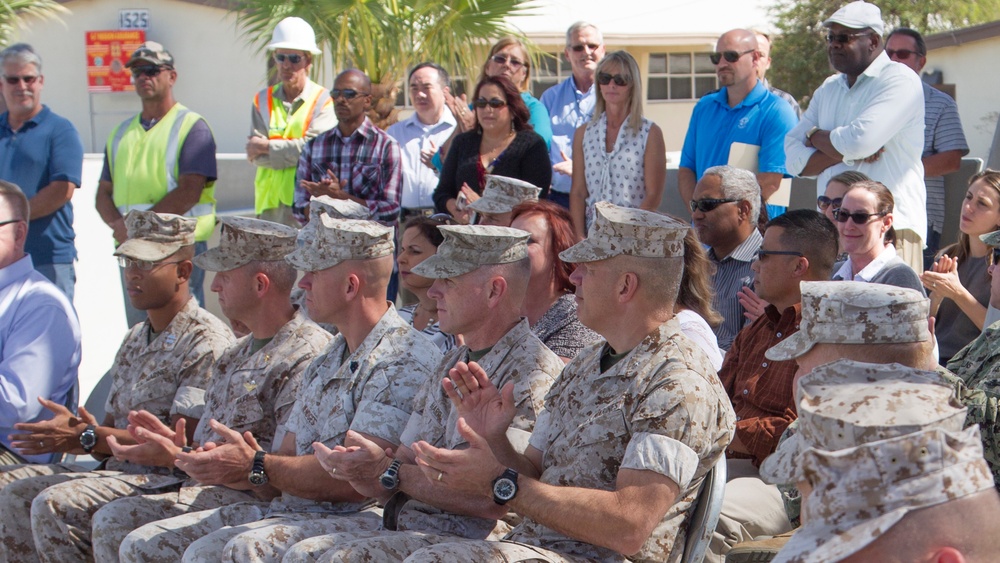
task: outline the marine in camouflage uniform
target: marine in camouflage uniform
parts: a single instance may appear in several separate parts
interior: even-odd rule
[[[542,411],[545,394],[563,368],[561,360],[532,333],[526,320],[517,316],[529,272],[520,268],[527,256],[527,232],[503,227],[475,226],[442,226],[444,239],[436,254],[412,269],[419,275],[437,280],[435,286],[442,292],[437,300],[450,314],[442,317],[442,327],[474,327],[472,331],[459,329],[479,352],[471,352],[466,345],[450,350],[437,370],[440,377],[447,376],[449,368],[459,362],[477,361],[498,385],[513,384],[514,417],[507,430],[520,450],[524,449],[535,421]],[[441,386],[440,379],[435,379],[421,390],[400,441],[402,445],[395,458],[402,463],[399,469],[399,495],[386,507],[393,510],[396,531],[366,531],[347,518],[329,519],[325,535],[301,541],[286,553],[283,560],[294,561],[319,555],[343,539],[338,534],[349,534],[351,539],[367,539],[368,557],[383,561],[388,554],[408,552],[437,541],[447,541],[456,537],[486,538],[497,528],[504,531],[509,527],[494,517],[459,514],[453,507],[466,501],[448,489],[426,479],[414,464],[410,445],[421,440],[449,449],[465,447],[465,441],[456,428],[458,416]],[[503,264],[512,265],[505,273],[508,287],[503,306],[479,312],[476,305],[482,298],[470,298],[477,284],[493,283],[481,274],[500,275],[484,269]],[[226,549],[227,560],[241,561],[264,538],[241,536]],[[475,499],[466,509],[477,514],[482,510],[476,502],[493,505],[488,499]],[[501,335],[482,327],[512,327]],[[450,280],[448,289],[440,290],[444,277]],[[388,458],[373,461],[374,465],[388,464]],[[403,495],[413,496],[412,500],[399,502]]]
[[[110,370],[112,383],[105,407],[106,416],[103,426],[96,429],[100,438],[96,451],[110,452],[104,443],[109,426],[123,431],[128,425],[127,416],[130,410],[144,409],[168,424],[177,417],[200,419],[204,408],[204,391],[211,377],[215,360],[232,341],[232,333],[218,318],[200,307],[195,299],[188,297],[186,303],[159,332],[154,332],[151,320],[133,326],[126,335]],[[90,477],[120,475],[169,474],[169,470],[145,466],[109,458],[101,471],[88,471],[72,464],[7,466],[0,475],[0,503],[5,514],[0,520],[0,535],[3,539],[0,561],[38,561],[30,525],[30,510],[33,499],[49,486]],[[126,219],[130,239],[118,247],[115,254],[130,260],[161,261],[194,243],[195,220],[174,215],[132,211]],[[189,295],[184,284],[175,291]]]
[[[322,471],[313,455],[313,442],[320,442],[329,447],[342,445],[348,429],[394,444],[409,417],[415,392],[431,380],[441,355],[437,348],[396,313],[395,308],[384,301],[384,287],[371,289],[380,298],[369,300],[365,307],[386,311],[353,352],[343,333],[336,337],[321,356],[310,365],[305,377],[309,384],[300,394],[285,428],[287,433],[278,456],[306,456]],[[284,490],[270,505],[223,507],[217,511],[206,511],[181,516],[142,527],[127,536],[119,552],[128,561],[177,561],[191,541],[209,535],[191,548],[191,557],[216,560],[229,538],[247,530],[270,529],[275,536],[290,539],[309,532],[312,521],[331,514],[365,511],[373,529],[382,522],[369,499],[312,499]],[[350,221],[328,221],[321,227],[311,222],[316,232],[306,234],[307,243],[288,259],[298,267],[311,272],[331,268],[343,260],[339,256],[323,259],[336,246],[352,252],[358,260],[390,257],[392,230],[372,222]],[[282,471],[267,461],[274,459],[267,455],[264,468],[286,479],[309,480],[310,476],[304,472]],[[344,311],[344,320],[356,323],[363,316]],[[230,527],[217,533],[222,526]]]
[[[215,376],[208,390],[205,411],[194,434],[194,444],[223,443],[225,439],[210,428],[209,421],[213,419],[239,433],[248,432],[261,437],[259,446],[270,451],[273,437],[278,445],[282,439],[276,432],[287,420],[303,379],[303,373],[314,357],[325,348],[331,336],[299,312],[276,304],[282,314],[274,315],[270,307],[259,307],[255,310],[231,311],[227,303],[223,303],[224,312],[259,332],[270,322],[269,334],[285,315],[291,318],[268,339],[256,339],[250,334],[225,351],[215,364]],[[258,499],[252,493],[219,486],[202,486],[192,480],[186,480],[178,491],[122,498],[112,501],[98,510],[92,519],[94,558],[99,561],[117,561],[119,544],[128,533],[141,525],[175,515]],[[239,217],[223,219],[221,244],[194,259],[206,271],[229,272],[246,266],[255,277],[258,273],[251,263],[276,262],[285,265],[284,256],[295,249],[296,230],[276,223]],[[287,303],[290,286],[294,281],[295,269],[286,265],[286,288],[278,287],[279,280],[269,280],[274,289],[258,302]],[[159,487],[168,487],[170,483],[160,482]]]
[[[720,460],[734,433],[735,419],[730,402],[707,355],[681,332],[679,323],[671,317],[672,299],[680,283],[685,224],[650,212],[621,208],[602,202],[595,205],[595,222],[587,239],[561,254],[563,261],[582,263],[573,276],[580,302],[580,320],[611,339],[588,347],[570,363],[550,390],[524,456],[497,454],[499,445],[470,443],[470,449],[448,453],[418,444],[419,460],[448,484],[486,491],[493,477],[514,470],[521,474],[509,506],[524,519],[502,541],[445,542],[413,553],[407,561],[625,561],[615,547],[638,560],[679,561],[683,551],[686,515],[706,474]],[[321,561],[356,560],[371,555],[357,541],[326,553]],[[495,386],[465,382],[462,393],[475,403],[476,389],[496,394]],[[624,483],[646,490],[647,498],[613,494]],[[658,290],[643,284],[654,273],[673,272]],[[644,329],[627,340],[620,335],[625,324]],[[614,290],[624,293],[617,307],[608,307]],[[580,535],[603,538],[602,546],[580,539]],[[572,499],[559,493],[559,487],[574,487]],[[650,535],[636,539],[635,529],[648,527]],[[544,497],[546,507],[535,513],[531,507]],[[563,531],[541,523],[547,517]],[[436,468],[440,455],[449,462]],[[677,489],[655,485],[674,483]],[[494,489],[494,502],[503,502]]]

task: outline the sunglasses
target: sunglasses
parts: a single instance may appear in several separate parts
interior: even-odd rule
[[[851,42],[853,38],[870,35],[870,32],[856,32],[854,33],[830,33],[826,34],[825,39],[828,44],[836,43],[841,44],[846,44]]]
[[[599,73],[597,76],[597,82],[601,85],[607,85],[613,81],[618,86],[622,87],[628,85],[631,81],[630,77],[619,74],[612,75],[607,73]]]
[[[751,49],[741,52],[733,51],[715,52],[709,53],[709,58],[713,65],[718,65],[723,58],[730,63],[735,63],[743,56],[756,50]]]
[[[989,266],[997,265],[1000,264],[1000,248],[993,248],[991,253],[987,255],[987,261]]]
[[[589,49],[591,51],[595,51],[600,48],[600,44],[585,43],[587,44],[576,44],[571,46],[570,49],[575,52],[583,52],[585,49]]]
[[[511,56],[498,54],[493,56],[489,59],[495,63],[500,65],[504,65],[509,62],[510,66],[515,69],[519,68],[522,66],[526,66],[524,62]]]
[[[26,85],[34,84],[39,77],[39,75],[13,76],[6,76],[5,74],[4,79],[8,85],[17,85],[22,82]]]
[[[914,55],[922,55],[915,51],[904,49],[893,50],[891,49],[885,49],[886,54],[892,59],[896,59],[905,60],[909,58]]]
[[[365,96],[370,94],[351,89],[332,89],[330,92],[331,98],[335,100],[341,97],[346,100],[352,100],[359,96]]]
[[[299,54],[288,54],[276,53],[272,56],[276,62],[281,63],[288,61],[290,64],[295,65],[299,64],[304,58],[304,56]]]
[[[757,260],[762,260],[766,257],[772,255],[780,255],[791,256],[804,257],[803,253],[795,251],[787,251],[769,250],[759,249],[755,252],[755,256]]]
[[[832,205],[835,209],[839,208],[842,202],[842,198],[836,198],[832,199],[824,195],[817,198],[817,205],[820,209],[824,211]]]
[[[436,213],[428,217],[429,220],[442,224],[449,225],[454,225],[454,218],[450,214],[446,213]]]
[[[492,98],[488,100],[482,97],[481,97],[473,101],[474,107],[481,109],[485,108],[488,106],[493,109],[499,109],[503,108],[507,106],[507,102],[499,98]]]
[[[10,224],[17,223],[23,221],[22,219],[8,219],[10,220],[0,221],[0,227]]]
[[[139,67],[132,67],[131,72],[133,77],[136,78],[143,76],[150,78],[156,77],[164,70],[169,67],[163,66],[141,66]]]
[[[860,225],[868,223],[872,217],[884,217],[889,213],[885,211],[873,213],[857,212],[852,213],[839,208],[833,211],[833,216],[836,221],[842,223],[846,223],[850,218],[856,224]]]
[[[725,203],[731,203],[741,201],[737,199],[715,199],[705,198],[707,199],[691,200],[690,205],[691,212],[699,211],[706,213],[715,209]]]
[[[178,264],[182,261],[163,262],[143,260],[137,260],[122,256],[118,256],[117,259],[119,266],[124,269],[130,267],[134,267],[142,271],[151,271],[161,266],[172,264]]]

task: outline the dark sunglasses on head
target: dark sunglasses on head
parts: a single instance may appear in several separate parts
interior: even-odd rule
[[[150,65],[144,66],[132,67],[131,72],[133,77],[136,78],[143,76],[150,78],[156,77],[164,70],[169,67],[163,66],[157,66]]]
[[[304,56],[299,54],[290,54],[274,53],[274,60],[279,63],[285,62],[286,60],[290,63],[294,65],[299,64],[304,58]]]
[[[850,218],[854,223],[859,225],[868,223],[872,217],[883,217],[887,215],[887,211],[873,213],[857,212],[852,213],[839,208],[833,211],[834,218],[837,222],[846,223]]]
[[[497,64],[502,65],[507,64],[509,60],[511,68],[512,67],[516,69],[526,64],[524,62],[511,56],[498,54],[492,56],[491,60]]]
[[[862,32],[846,33],[827,33],[825,36],[827,43],[831,43],[846,44],[852,41],[853,38],[867,36],[871,32],[863,31]]]
[[[492,98],[488,100],[482,97],[481,97],[473,101],[473,105],[477,108],[485,108],[488,106],[493,109],[499,109],[504,108],[507,104],[505,101],[499,98]]]
[[[583,44],[576,44],[571,46],[571,50],[575,52],[583,52],[585,48],[589,48],[590,51],[595,51],[601,46],[598,44],[587,43]]]
[[[25,85],[29,85],[34,84],[39,77],[39,75],[13,76],[9,76],[5,75],[4,79],[8,85],[17,85],[21,82],[24,82]]]
[[[713,52],[709,54],[710,61],[715,65],[719,64],[723,58],[730,63],[735,63],[743,56],[756,50],[751,49],[741,52],[733,51]]]
[[[429,220],[439,223],[439,224],[450,225],[454,224],[454,218],[450,214],[446,213],[436,213],[428,217]]]
[[[921,55],[918,52],[906,49],[901,49],[895,50],[889,49],[885,49],[886,54],[892,59],[896,59],[905,60],[909,58],[914,55]]]
[[[803,253],[795,251],[787,251],[769,250],[759,249],[755,252],[755,256],[757,260],[761,260],[766,257],[772,255],[782,255],[791,256],[804,257]]]
[[[715,209],[722,204],[741,201],[737,199],[717,199],[705,198],[707,199],[691,200],[690,205],[691,212],[699,211],[706,213]]]
[[[361,96],[368,95],[368,93],[360,92],[356,90],[352,89],[334,89],[330,91],[331,98],[335,100],[342,97],[346,100],[352,100],[361,95]]]
[[[842,202],[842,198],[836,198],[832,199],[824,195],[817,198],[817,205],[820,209],[824,211],[832,205],[835,209],[839,208]]]
[[[631,81],[630,77],[619,74],[612,75],[607,73],[599,73],[597,76],[597,82],[601,85],[607,85],[613,81],[618,86],[627,86]]]

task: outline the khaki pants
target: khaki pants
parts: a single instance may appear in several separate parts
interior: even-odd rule
[[[896,229],[897,243],[896,241],[897,255],[917,273],[919,274],[924,271],[923,265],[924,261],[923,253],[924,241],[918,233],[910,229]]]
[[[764,535],[771,536],[786,532],[791,529],[780,493],[774,485],[767,485],[760,479],[758,470],[753,466],[750,460],[740,459],[729,459],[727,463],[728,475],[722,510],[718,524],[705,559],[706,563],[724,563],[725,555],[736,543],[752,540],[756,537]]]

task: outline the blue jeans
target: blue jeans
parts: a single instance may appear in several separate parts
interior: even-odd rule
[[[61,290],[72,303],[74,298],[76,277],[75,272],[75,267],[73,263],[61,263],[57,264],[38,264],[34,265],[35,269],[47,278]]]
[[[125,269],[120,269],[120,278],[124,301],[127,324],[130,327],[142,322],[147,318],[146,312],[139,310],[132,306],[126,290],[126,282],[124,274]],[[191,294],[197,299],[200,305],[204,306],[204,287],[205,271],[195,265],[189,280],[189,286]],[[196,255],[201,253],[207,250],[207,242],[196,242],[194,246]]]

